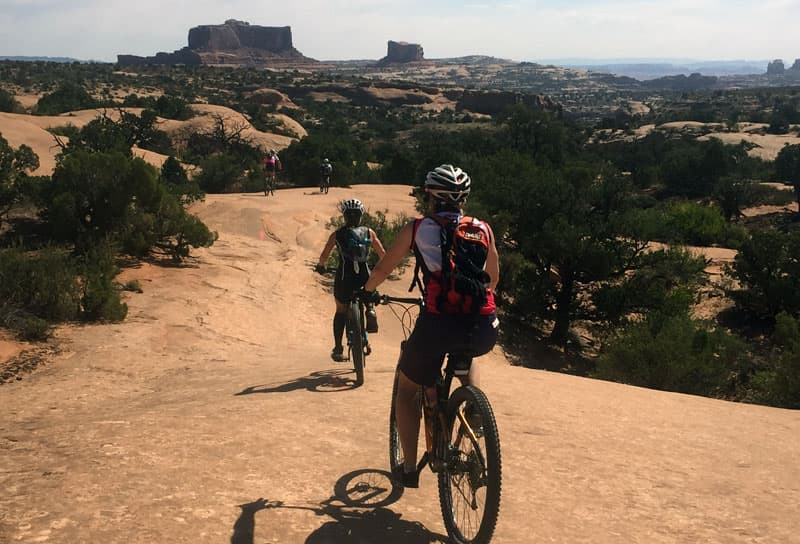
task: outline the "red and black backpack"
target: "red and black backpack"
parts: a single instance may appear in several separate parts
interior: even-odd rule
[[[488,228],[485,223],[472,217],[464,216],[459,218],[434,215],[427,217],[439,224],[440,230],[441,257],[442,267],[441,272],[431,272],[425,265],[424,260],[415,243],[417,230],[424,218],[416,220],[413,228],[412,243],[416,258],[416,268],[410,291],[417,285],[422,290],[429,308],[433,305],[439,313],[476,315],[487,301],[490,278],[484,270],[491,242]],[[418,276],[422,270],[422,282]]]

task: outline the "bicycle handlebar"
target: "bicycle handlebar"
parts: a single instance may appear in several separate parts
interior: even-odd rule
[[[396,297],[383,294],[385,295],[380,295],[380,304],[398,303],[409,304],[415,304],[421,306],[423,305],[423,299],[420,297]]]

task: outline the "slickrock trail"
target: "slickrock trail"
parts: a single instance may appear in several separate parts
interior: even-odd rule
[[[386,307],[379,308],[380,333],[373,335],[365,386],[353,389],[350,368],[330,362],[332,302],[328,281],[311,271],[328,233],[325,224],[342,198],[361,198],[371,210],[413,213],[408,187],[360,186],[319,195],[308,189],[281,190],[269,199],[256,194],[211,196],[194,211],[221,235],[217,243],[181,269],[146,264],[124,271],[123,279],[139,279],[145,292],[128,296],[129,317],[120,324],[61,327],[56,336],[61,351],[23,379],[0,386],[0,542],[109,543],[421,543],[445,541],[434,475],[424,472],[420,489],[392,494],[386,474],[389,394],[402,330]],[[799,543],[800,535],[800,413],[662,392],[510,366],[499,348],[481,360],[484,387],[494,407],[501,435],[504,474],[501,510],[496,543]],[[401,296],[409,285],[406,278],[386,284],[383,290]],[[385,490],[376,498],[365,497],[367,484]],[[352,506],[357,498],[374,504]]]

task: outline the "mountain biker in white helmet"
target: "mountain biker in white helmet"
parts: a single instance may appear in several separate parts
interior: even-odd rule
[[[471,189],[471,178],[460,168],[445,163],[428,173],[424,185],[427,203],[427,216],[410,222],[401,229],[395,241],[375,268],[364,286],[366,300],[377,298],[374,291],[388,276],[409,252],[413,251],[424,272],[426,308],[421,313],[402,351],[398,365],[399,371],[396,405],[397,426],[404,458],[402,474],[393,474],[394,481],[406,487],[418,487],[417,452],[420,418],[416,396],[420,385],[429,386],[433,385],[439,373],[446,354],[452,352],[461,353],[476,357],[490,351],[496,342],[498,325],[493,294],[499,279],[499,260],[493,234],[488,224],[475,218],[463,216],[462,207]],[[470,309],[472,317],[459,313],[448,313],[447,302],[436,299],[442,288],[437,282],[441,280],[443,267],[441,232],[445,224],[450,222],[465,222],[475,229],[480,229],[479,236],[485,235],[487,246],[485,255],[483,293],[481,306]],[[478,380],[477,367],[474,363],[464,383],[476,385]]]
[[[332,174],[333,166],[328,158],[324,158],[320,166],[320,173],[324,180],[325,178],[329,179]]]
[[[355,292],[361,289],[369,276],[370,271],[367,261],[371,247],[375,250],[379,258],[383,258],[385,254],[384,247],[375,232],[371,228],[359,225],[365,210],[363,205],[359,199],[349,199],[341,203],[340,209],[346,223],[330,235],[315,268],[317,272],[324,273],[326,269],[325,265],[334,247],[339,251],[339,264],[337,268],[334,283],[334,295],[336,307],[333,323],[334,348],[331,353],[332,359],[337,362],[345,361],[342,339],[347,319],[347,310]],[[377,332],[377,322],[373,306],[369,305],[367,312],[367,332]]]

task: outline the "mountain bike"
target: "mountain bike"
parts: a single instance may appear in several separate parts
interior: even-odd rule
[[[327,194],[329,190],[330,186],[330,182],[331,176],[328,174],[323,174],[320,183],[320,193],[322,193]]]
[[[426,450],[417,466],[419,472],[427,465],[437,475],[440,505],[447,533],[455,544],[470,544],[489,543],[493,534],[499,513],[501,490],[501,464],[500,443],[495,417],[487,397],[478,387],[463,384],[450,393],[453,377],[466,377],[469,373],[473,358],[462,354],[448,354],[447,362],[433,387],[419,387],[418,406],[424,416],[426,435]],[[389,431],[389,447],[390,467],[393,475],[404,464],[396,422],[395,407],[399,370],[396,369],[391,401]],[[423,308],[423,300],[381,295],[380,304],[413,305]],[[404,306],[403,315],[393,312],[400,319],[406,340],[412,327],[410,312],[413,306]],[[405,339],[401,344],[401,354],[405,344]]]
[[[352,361],[356,377],[355,383],[357,387],[364,384],[364,375],[366,364],[366,357],[371,354],[371,348],[368,341],[368,333],[366,329],[366,304],[359,297],[354,294],[348,307],[345,332],[347,341],[348,351],[345,361]],[[328,267],[324,271],[329,272],[336,273],[338,268]]]
[[[265,171],[264,191],[265,196],[268,196],[270,194],[274,196],[274,192],[276,181],[276,173],[267,171],[266,173]]]

